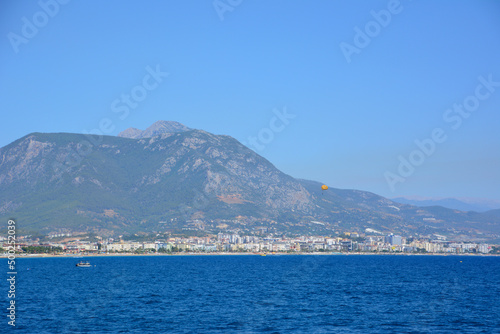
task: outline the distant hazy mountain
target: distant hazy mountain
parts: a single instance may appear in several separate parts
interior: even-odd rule
[[[192,223],[203,229],[208,223],[219,226],[230,224],[234,230],[266,227],[278,233],[292,232],[326,235],[344,231],[363,231],[367,228],[385,232],[439,234],[500,233],[500,216],[466,213],[439,207],[420,208],[395,202],[369,192],[331,188],[323,192],[319,182],[296,179],[279,171],[270,162],[231,137],[211,134],[200,130],[189,130],[177,122],[158,122],[144,131],[129,128],[123,136],[141,136],[137,139],[120,137],[57,133],[50,134],[32,133],[0,149],[0,219],[18,218],[18,228],[27,231],[50,231],[63,228],[79,231],[94,231],[99,233],[148,232],[161,230],[172,224],[181,229]]]
[[[157,121],[145,130],[144,131],[134,128],[129,128],[119,133],[118,136],[120,137],[136,139],[145,138],[149,138],[163,134],[168,133],[174,133],[183,132],[191,130],[191,129],[180,123],[172,121]]]
[[[488,200],[471,199],[467,201],[461,200],[455,198],[435,199],[414,199],[402,197],[392,198],[392,200],[399,203],[412,205],[421,207],[434,206],[442,206],[447,208],[452,209],[463,211],[468,211],[485,212],[489,210],[496,209],[500,208],[500,203],[494,201]]]
[[[500,209],[496,209],[494,210],[490,210],[484,213],[485,216],[498,217],[500,217]]]

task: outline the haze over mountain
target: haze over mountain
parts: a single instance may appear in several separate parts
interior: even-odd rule
[[[408,204],[421,207],[432,206],[442,206],[447,208],[452,209],[463,211],[468,211],[485,212],[491,210],[500,209],[500,201],[489,200],[485,199],[469,199],[447,198],[441,198],[437,199],[429,198],[396,197],[398,198],[392,198],[392,200],[399,203]]]
[[[440,233],[456,237],[467,234],[495,239],[500,231],[500,217],[471,212],[466,213],[441,207],[420,208],[395,202],[372,193],[355,190],[330,189],[322,192],[320,182],[296,179],[279,171],[273,164],[231,137],[190,129],[179,123],[160,121],[145,130],[129,129],[121,133],[119,137],[60,133],[32,133],[0,149],[0,218],[13,217],[19,220],[19,228],[25,231],[46,232],[63,229],[75,231],[91,231],[103,234],[161,231],[167,229],[195,229],[214,233],[214,226],[253,230],[262,227],[275,233],[332,234],[347,231],[363,231],[368,228],[386,233],[393,232],[407,235]]]

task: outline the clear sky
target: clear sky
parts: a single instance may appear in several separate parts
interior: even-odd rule
[[[285,172],[295,177],[320,181],[332,187],[366,190],[388,197],[407,196],[500,198],[500,1],[473,0],[411,1],[244,0],[112,1],[23,1],[5,0],[0,2],[0,147],[32,132],[83,132],[101,128],[112,136],[129,127],[144,129],[157,120],[175,120],[190,127],[232,136],[245,143]]]

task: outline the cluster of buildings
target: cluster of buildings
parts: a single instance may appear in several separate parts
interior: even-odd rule
[[[426,239],[414,239],[392,234],[386,235],[365,235],[361,237],[358,233],[347,233],[338,237],[303,236],[293,238],[250,236],[241,236],[236,233],[220,233],[216,236],[198,237],[170,237],[158,240],[145,242],[129,241],[118,239],[97,237],[92,242],[83,238],[76,238],[65,234],[66,239],[58,242],[43,242],[27,239],[18,241],[17,249],[21,253],[26,246],[45,246],[58,247],[66,253],[157,253],[184,252],[199,253],[222,252],[290,252],[380,252],[425,253],[447,253],[454,254],[477,253],[488,254],[493,250],[492,246],[482,243],[448,242],[445,237],[439,236]],[[4,244],[3,248],[7,249],[7,240],[0,239]]]

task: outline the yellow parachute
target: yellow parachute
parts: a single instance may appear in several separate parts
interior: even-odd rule
[[[323,190],[327,190],[328,188],[328,186],[326,185],[322,185],[321,188]]]

